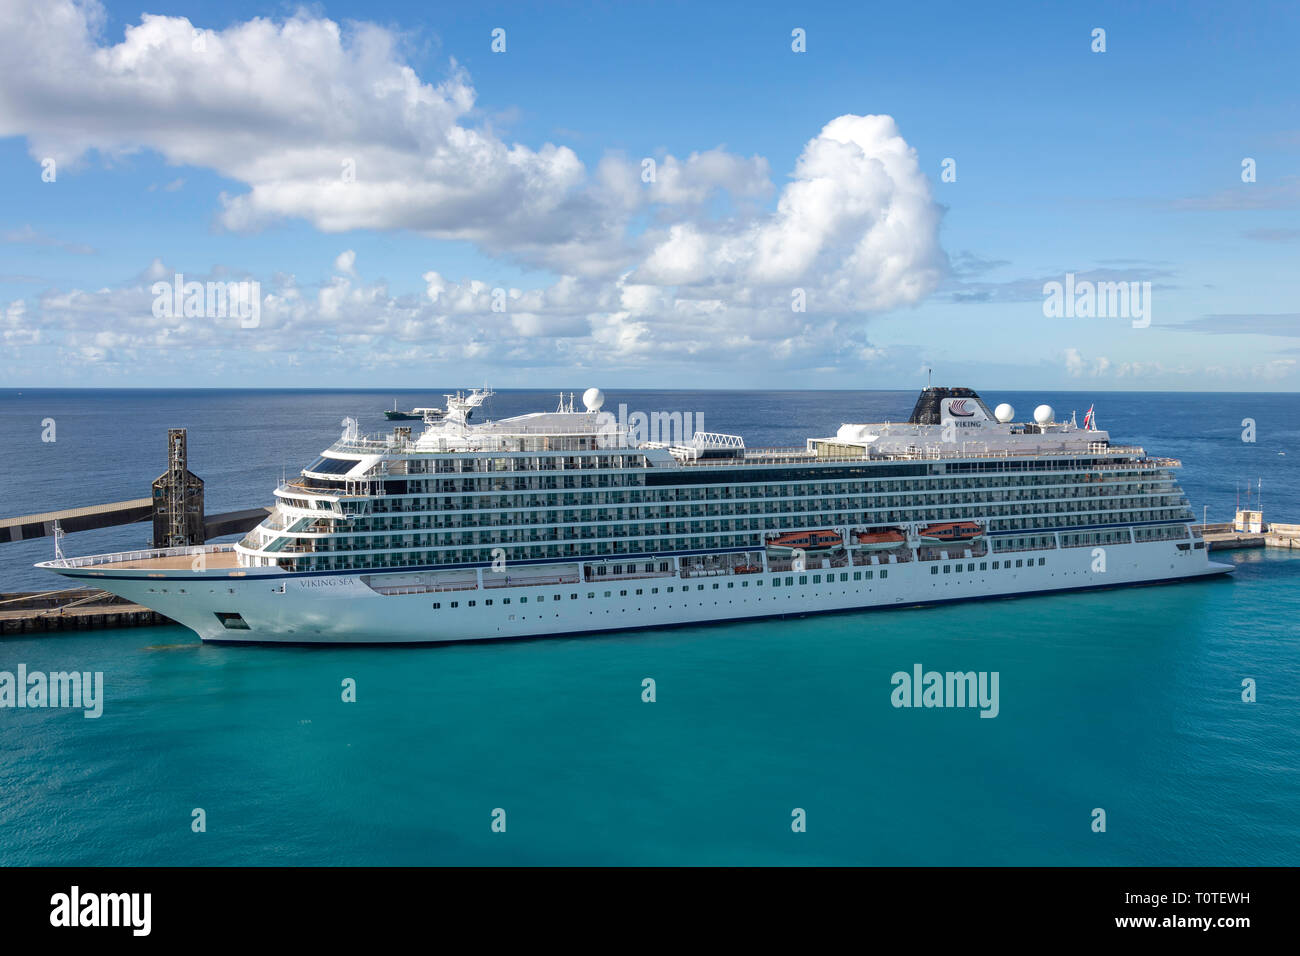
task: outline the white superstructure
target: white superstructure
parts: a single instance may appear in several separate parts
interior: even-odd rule
[[[969,388],[925,388],[907,423],[843,424],[832,437],[809,439],[803,448],[749,450],[739,436],[700,432],[677,442],[641,442],[602,408],[604,394],[589,388],[579,412],[562,398],[558,410],[471,424],[471,413],[491,392],[449,395],[445,415],[428,417],[422,433],[400,426],[379,437],[362,438],[351,422],[342,437],[297,477],[277,487],[275,512],[237,544],[61,559],[38,565],[112,591],[189,626],[205,640],[283,642],[430,642],[527,637],[905,605],[1174,580],[1230,571],[1210,560],[1174,474],[1179,462],[1110,444],[1108,432],[1055,421],[1054,410],[1040,405],[1032,422],[1015,423],[1010,405],[993,414]]]

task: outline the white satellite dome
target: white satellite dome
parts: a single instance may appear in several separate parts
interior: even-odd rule
[[[1006,423],[1011,422],[1014,418],[1015,412],[1013,406],[1007,403],[1001,403],[994,409],[994,415],[997,421],[1001,423]]]
[[[605,395],[599,388],[591,387],[586,390],[583,395],[583,402],[588,412],[596,412],[600,410],[605,401]]]
[[[1034,412],[1034,419],[1037,424],[1042,425],[1050,424],[1054,422],[1054,410],[1051,405],[1044,404],[1037,407]]]

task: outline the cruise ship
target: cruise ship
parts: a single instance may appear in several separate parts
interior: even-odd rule
[[[1006,403],[992,411],[970,388],[926,387],[907,421],[841,425],[832,436],[808,438],[804,447],[750,449],[738,435],[700,432],[652,442],[602,408],[606,397],[595,388],[555,410],[471,423],[489,391],[451,394],[441,415],[365,438],[350,419],[340,439],[277,491],[269,518],[236,543],[66,558],[37,565],[144,605],[192,629],[206,642],[429,643],[536,637],[909,606],[1200,578],[1232,570],[1211,561],[1176,478],[1179,461],[1113,443],[1094,420],[1060,422],[1046,404],[1021,423]]]

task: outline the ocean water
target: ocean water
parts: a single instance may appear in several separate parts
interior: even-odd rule
[[[99,720],[74,711],[0,709],[0,864],[690,864],[1297,865],[1300,855],[1300,557],[1276,550],[1216,554],[1239,567],[1232,577],[1194,583],[610,635],[426,648],[295,648],[203,646],[181,627],[128,629],[0,640],[0,669],[103,671],[107,700]],[[344,414],[378,430],[383,406],[440,403],[442,388],[428,393],[0,390],[0,517],[141,496],[161,468],[166,427],[189,426],[191,468],[206,480],[209,512],[266,504],[282,468],[293,473],[336,437]],[[1197,512],[1228,521],[1240,486],[1261,482],[1266,519],[1300,523],[1300,495],[1290,470],[1300,453],[1300,397],[1287,395],[988,393],[1026,414],[1042,400],[1081,416],[1091,402],[1114,440],[1183,459],[1182,482]],[[610,408],[702,412],[706,429],[744,433],[750,446],[795,443],[853,421],[906,417],[914,395],[888,392],[618,392],[607,387]],[[983,720],[975,709],[894,709],[890,676],[920,663],[927,670],[998,671],[1000,714]],[[29,565],[50,555],[50,541],[0,545],[0,591],[59,586]],[[66,550],[86,554],[146,544],[146,525],[68,536]],[[554,407],[552,394],[507,392],[494,399],[491,416]],[[42,419],[56,419],[57,442],[41,442]],[[1106,810],[1107,832],[1091,831],[1094,807]],[[1241,701],[1244,678],[1257,681],[1257,702]],[[193,809],[206,811],[207,832],[191,832]],[[794,809],[806,811],[807,832],[791,832]],[[341,701],[344,679],[356,680],[356,703]],[[656,702],[641,701],[645,677],[656,681]],[[1256,442],[1242,442],[1243,419],[1255,420]],[[492,832],[495,809],[505,810],[506,832]]]

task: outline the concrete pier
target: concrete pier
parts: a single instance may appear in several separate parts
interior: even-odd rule
[[[150,626],[173,623],[167,618],[147,608],[127,602],[108,592],[91,588],[74,588],[50,592],[24,593],[0,593],[0,638],[33,633],[108,628]]]
[[[1192,525],[1192,531],[1201,533],[1209,551],[1233,550],[1270,547],[1291,549],[1300,548],[1300,525],[1274,523],[1262,526],[1260,531],[1236,531],[1232,523],[1213,524],[1205,525]]]

